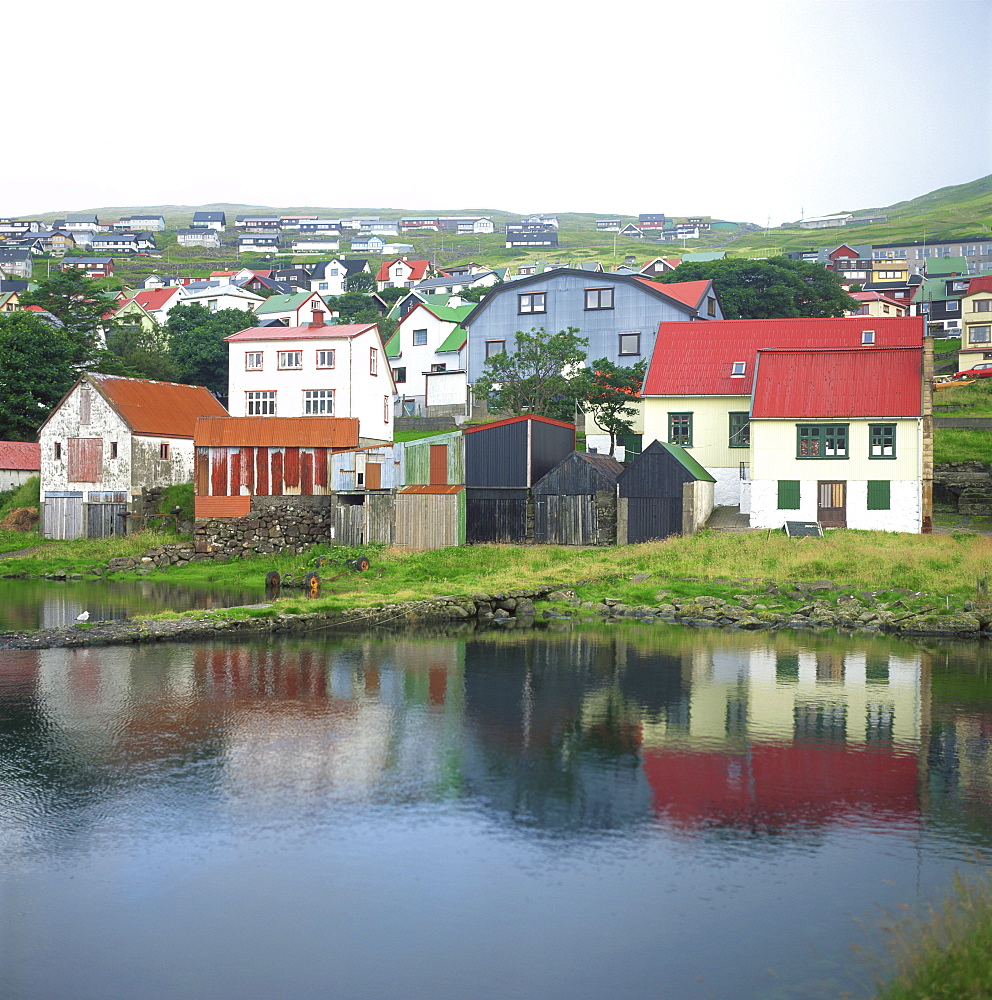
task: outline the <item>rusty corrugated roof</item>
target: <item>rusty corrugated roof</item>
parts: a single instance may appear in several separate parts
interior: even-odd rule
[[[919,417],[922,412],[922,347],[902,347],[865,350],[771,350],[759,352],[752,408],[752,418],[798,418],[813,419],[867,417]]]
[[[300,417],[236,417],[224,416],[220,417],[201,417],[196,423],[194,441],[197,446],[239,447],[325,447],[339,449],[355,448],[359,443],[359,420],[355,418],[310,416]]]
[[[135,433],[165,437],[193,438],[196,419],[202,416],[226,416],[227,412],[205,387],[88,373],[87,378]]]
[[[40,471],[40,443],[0,441],[0,469],[23,471]]]
[[[412,485],[399,490],[399,494],[418,494],[441,495],[449,495],[456,494],[464,490],[466,486],[460,485]]]

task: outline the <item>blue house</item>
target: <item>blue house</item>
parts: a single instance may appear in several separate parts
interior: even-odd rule
[[[470,384],[480,377],[487,357],[505,350],[513,351],[515,332],[543,328],[551,334],[574,326],[589,342],[586,354],[592,360],[604,357],[617,364],[628,366],[651,356],[660,323],[670,321],[723,319],[722,312],[710,281],[661,284],[639,276],[616,273],[591,273],[581,269],[562,268],[523,277],[494,287],[463,322],[468,335],[467,376]]]

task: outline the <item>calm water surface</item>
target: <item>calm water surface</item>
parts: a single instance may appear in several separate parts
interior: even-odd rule
[[[91,621],[115,620],[168,610],[176,611],[222,607],[261,602],[263,591],[223,591],[207,588],[193,588],[139,579],[117,582],[77,581],[51,581],[39,579],[0,579],[0,631],[10,631],[57,627],[75,623],[77,616],[84,611],[89,611]]]
[[[7,1000],[253,1000],[335,998],[362,1000],[580,1000],[609,997],[741,1000],[864,996],[875,972],[854,946],[883,954],[878,915],[943,893],[954,871],[972,871],[992,842],[992,657],[987,646],[790,635],[761,636],[627,626],[564,632],[383,635],[229,644],[0,653],[0,996]]]

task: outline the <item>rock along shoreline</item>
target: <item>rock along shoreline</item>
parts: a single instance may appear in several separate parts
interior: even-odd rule
[[[655,605],[629,606],[617,598],[604,597],[599,601],[580,601],[573,590],[559,585],[493,594],[478,593],[467,596],[440,596],[425,600],[382,604],[370,607],[296,614],[280,613],[274,603],[228,608],[221,618],[216,611],[173,619],[130,619],[35,630],[0,633],[0,649],[39,649],[111,646],[164,641],[183,642],[284,633],[304,634],[351,628],[357,630],[383,626],[401,627],[442,622],[465,622],[485,627],[525,628],[537,625],[636,622],[643,624],[752,631],[782,629],[827,630],[980,640],[992,638],[992,610],[976,609],[933,615],[934,607],[921,612],[907,610],[900,599],[886,604],[873,593],[826,595],[840,588],[826,581],[769,586],[765,601],[780,593],[805,602],[798,609],[786,610],[763,603],[762,595],[733,595],[736,603],[716,597],[675,598],[661,592]],[[540,610],[535,602],[555,604],[553,609]],[[244,617],[231,616],[242,609]]]

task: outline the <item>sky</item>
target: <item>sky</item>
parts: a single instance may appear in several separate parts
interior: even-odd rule
[[[31,104],[20,112],[6,105],[7,133],[23,140],[0,148],[0,217],[117,206],[224,203],[296,207],[308,206],[696,215],[763,224],[887,205],[992,173],[992,82],[987,55],[992,36],[992,0],[700,0],[690,3],[631,0],[619,5],[510,0],[495,4],[421,5],[389,0],[358,4],[302,0],[281,16],[269,4],[174,0],[166,5],[106,0],[97,7],[54,0],[47,4],[11,4],[1,17],[8,44],[4,78],[25,80]]]

